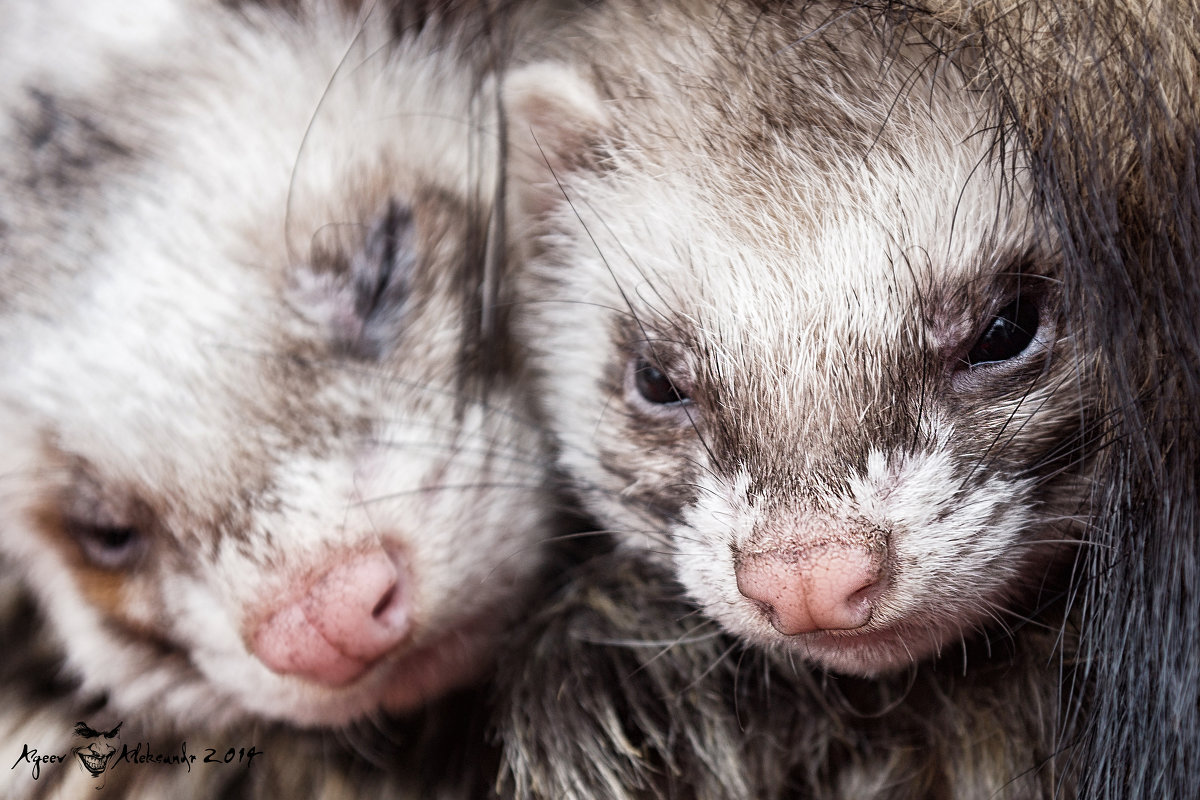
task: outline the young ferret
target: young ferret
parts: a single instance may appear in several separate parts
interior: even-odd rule
[[[790,196],[786,209],[859,198],[834,174],[857,166],[868,173],[850,189],[876,187],[891,163],[899,173],[894,206],[854,203],[815,230],[835,233],[856,208],[894,222],[950,212],[956,247],[1020,214],[1030,198],[1048,226],[1061,326],[1045,349],[1041,304],[1036,333],[1021,353],[938,377],[937,360],[921,357],[919,415],[971,413],[968,430],[988,452],[970,478],[930,487],[928,497],[977,498],[976,481],[1003,479],[1010,460],[1033,481],[996,508],[1026,507],[1021,542],[1053,535],[1053,494],[1086,499],[1075,520],[1058,520],[1081,544],[1064,597],[1020,623],[1003,608],[974,635],[940,637],[945,654],[894,675],[865,679],[788,673],[781,660],[708,633],[663,576],[673,559],[598,562],[543,613],[522,661],[503,668],[507,774],[516,797],[1095,798],[1185,797],[1195,794],[1200,740],[1199,588],[1200,390],[1200,187],[1196,173],[1200,144],[1200,47],[1195,2],[1010,4],[949,2],[809,5],[804,10],[723,2],[721,22],[732,29],[702,74],[693,67],[714,44],[712,19],[694,5],[691,29],[674,12],[660,28],[626,2],[626,34],[649,27],[641,71],[613,76],[615,60],[593,44],[599,89],[570,78],[569,92],[527,107],[524,116],[564,191],[530,198],[547,238],[534,286],[577,299],[574,326],[587,310],[611,323],[595,357],[580,365],[550,347],[543,358],[544,394],[566,442],[561,459],[607,521],[650,531],[667,554],[708,544],[695,513],[678,520],[649,469],[611,474],[628,463],[634,431],[659,431],[620,376],[622,356],[608,347],[633,303],[652,338],[661,313],[683,304],[682,327],[724,311],[725,328],[704,327],[698,343],[727,356],[715,362],[689,347],[706,393],[726,382],[731,414],[665,372],[709,446],[692,469],[718,481],[730,435],[749,429],[761,450],[791,433],[731,412],[784,400],[808,381],[818,388],[859,385],[869,341],[904,336],[904,324],[862,329],[863,348],[845,349],[833,335],[859,314],[866,323],[922,273],[903,261],[886,282],[838,298],[839,279],[806,282],[812,313],[787,318],[771,291],[781,278],[799,281],[800,264],[733,282],[712,260],[745,260],[746,239],[711,242],[727,221],[710,207]],[[1003,143],[966,181],[928,169],[955,134],[945,104],[992,111],[991,124],[955,146]],[[826,372],[792,375],[761,356],[779,345],[767,314],[791,322],[800,344],[828,331]],[[1029,187],[970,224],[980,188],[1004,155],[1008,177]],[[1049,353],[1051,372],[1031,378],[1029,398],[1016,407],[995,382],[1036,353]],[[944,315],[969,288],[944,279],[894,323]],[[715,122],[663,115],[637,131],[619,127],[688,92]],[[885,562],[885,580],[903,586],[936,568],[956,568],[960,544],[928,563]],[[645,206],[663,210],[638,225],[614,196],[647,163]],[[945,546],[944,528],[888,531],[889,552],[908,552],[915,534]],[[830,271],[879,251],[829,241]],[[846,146],[856,115],[879,116],[881,95],[888,101],[863,147]],[[959,69],[970,80],[971,94],[926,91],[930,73],[952,83]],[[830,147],[810,170],[785,169],[788,155]],[[883,58],[865,60],[849,27],[877,37]],[[666,236],[699,208],[707,213],[685,244]],[[881,429],[868,413],[860,425],[859,452],[878,445]],[[722,335],[746,326],[733,310],[761,329],[733,352]],[[944,238],[920,261],[948,280]],[[724,157],[676,168],[665,160],[705,148]],[[630,676],[603,695],[577,675]],[[771,84],[785,98],[817,97],[818,105],[755,101]],[[1078,403],[1078,434],[1052,413],[1061,401]],[[591,403],[591,425],[573,429],[566,421],[574,403]],[[524,312],[541,331],[560,310],[532,303]],[[562,107],[593,122],[560,128],[549,111]],[[963,594],[977,600],[1000,568],[993,564]],[[906,96],[880,78],[898,69],[915,83]],[[1066,359],[1078,373],[1060,386],[1044,382]],[[820,500],[829,487],[795,480],[796,495]],[[740,198],[722,178],[740,171],[753,194]],[[1002,526],[979,528],[978,541],[1004,546]],[[1004,438],[990,435],[995,410],[1012,415]],[[751,500],[769,501],[781,484],[763,479]],[[779,216],[766,202],[748,219],[759,226]],[[910,484],[901,473],[879,503],[885,506]],[[631,75],[657,83],[656,92],[627,91]],[[823,435],[797,457],[821,464]],[[893,412],[912,412],[911,395],[892,393]],[[1041,462],[1039,450],[1063,456],[1061,475]],[[1071,471],[1091,479],[1085,494],[1072,489]],[[931,523],[961,514],[952,498]],[[689,204],[665,204],[660,195],[674,188]],[[885,43],[906,46],[913,60],[897,59]],[[909,460],[919,440],[892,444]],[[882,369],[874,382],[895,384],[896,370]],[[964,447],[962,419],[948,444]],[[712,559],[728,572],[733,550]],[[932,130],[912,113],[947,122]],[[1017,580],[1038,574],[1012,563]],[[808,646],[779,651],[803,660]],[[1004,311],[980,322],[993,331]],[[736,388],[758,389],[757,405]],[[735,611],[747,600],[729,591]],[[817,417],[837,431],[837,416]]]
[[[522,182],[517,216],[534,234],[516,311],[561,467],[588,508],[646,567],[599,564],[572,586],[516,663],[501,671],[508,774],[517,797],[1001,797],[1070,796],[1076,774],[1064,733],[1074,666],[1075,621],[1064,618],[1065,573],[1089,516],[1091,462],[1105,441],[1090,351],[1079,345],[1060,275],[1061,241],[1034,195],[1028,155],[1001,122],[998,99],[975,79],[973,41],[912,9],[848,3],[614,3],[582,22],[583,55],[514,75],[507,81],[516,171]],[[629,677],[603,696],[573,679],[583,662],[591,674]],[[726,634],[719,636],[675,597],[664,569]],[[537,691],[548,683],[584,706],[562,709]]]
[[[544,415],[557,441],[557,460],[589,510],[633,551],[669,562],[691,600],[740,640],[842,674],[879,677],[961,649],[982,628],[1006,629],[1043,602],[1086,517],[1088,453],[1098,445],[1090,363],[1068,326],[1058,278],[1058,242],[1030,195],[1027,154],[1007,142],[988,94],[919,26],[893,26],[866,7],[837,3],[776,4],[683,2],[664,5],[607,3],[582,24],[589,44],[557,66],[542,63],[512,76],[507,84],[516,173],[522,182],[516,215],[532,234],[532,260],[521,279],[516,324],[529,349]]]
[[[489,244],[498,154],[495,106],[484,41],[469,53],[456,45],[458,12],[420,4],[288,3],[156,3],[139,30],[114,24],[141,6],[115,0],[77,20],[54,7],[4,9],[13,37],[62,24],[72,35],[0,49],[6,61],[0,176],[0,553],[5,573],[33,597],[80,707],[124,723],[127,734],[202,729],[259,719],[326,728],[387,712],[406,712],[481,675],[539,568],[550,521],[540,440],[517,399],[499,315],[484,315],[503,253]]]

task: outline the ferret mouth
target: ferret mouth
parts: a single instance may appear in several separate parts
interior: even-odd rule
[[[297,675],[277,676],[282,682],[272,684],[273,689],[242,695],[246,710],[273,719],[281,719],[303,727],[343,725],[381,713],[405,714],[413,711],[455,689],[464,687],[485,675],[494,662],[493,653],[502,624],[493,617],[479,616],[441,631],[428,640],[402,644],[372,662],[360,662],[362,671],[350,681],[337,685]]]
[[[906,624],[901,626],[886,626],[843,631],[822,631],[784,638],[786,648],[799,654],[807,660],[833,672],[872,678],[907,668],[937,652],[941,638],[935,628],[925,628]]]
[[[491,665],[491,646],[494,642],[494,624],[488,625],[486,620],[473,620],[440,635],[431,641],[380,664],[378,668],[382,674],[381,693],[381,708],[391,712],[404,712],[411,711],[453,689],[467,685],[484,674]]]

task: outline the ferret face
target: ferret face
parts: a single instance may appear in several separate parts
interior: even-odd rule
[[[0,349],[5,377],[0,393],[0,541],[3,555],[34,589],[86,692],[106,692],[114,707],[187,724],[257,715],[305,724],[338,724],[381,709],[404,711],[476,676],[537,567],[545,525],[538,437],[526,423],[502,368],[487,380],[470,366],[467,326],[480,294],[467,280],[482,252],[491,169],[462,66],[417,42],[398,55],[386,26],[317,15],[303,23],[290,18],[263,25],[201,20],[169,48],[170,78],[159,78],[155,63],[88,100],[36,91],[14,114],[15,145],[34,154],[6,166],[6,182],[34,211],[2,264],[7,305]],[[57,147],[61,174],[38,172]],[[68,160],[68,148],[87,148],[94,160]]]
[[[535,82],[512,81],[516,129],[531,128],[555,173],[551,184],[531,158],[525,208],[539,227],[539,253],[524,284],[521,329],[536,350],[542,401],[559,442],[559,460],[594,513],[633,546],[671,560],[687,593],[726,628],[753,643],[801,656],[826,668],[870,676],[921,660],[989,623],[1008,624],[1007,609],[1036,591],[1080,508],[1079,465],[1086,373],[1065,326],[1054,274],[1055,249],[1034,213],[1017,169],[1002,174],[980,130],[981,110],[952,76],[929,77],[915,54],[902,55],[885,71],[879,49],[848,25],[809,35],[816,20],[763,17],[751,34],[732,27],[729,39],[749,43],[736,63],[691,19],[686,37],[667,23],[653,35],[667,64],[634,62],[626,76],[598,69],[606,94],[597,102],[576,78],[550,91],[545,69]],[[545,110],[556,105],[577,115],[573,128]],[[694,46],[672,50],[672,35]],[[625,63],[608,52],[598,64]],[[555,153],[559,142],[584,146]]]

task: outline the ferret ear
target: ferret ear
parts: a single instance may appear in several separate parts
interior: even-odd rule
[[[594,87],[567,64],[540,63],[523,67],[510,74],[505,82],[504,95],[508,121],[509,166],[518,215],[525,218],[538,217],[564,198],[558,182],[565,173],[594,165],[597,158],[596,146],[608,122],[607,114]]]

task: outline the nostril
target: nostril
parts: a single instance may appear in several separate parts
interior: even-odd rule
[[[410,635],[413,624],[413,595],[411,570],[404,559],[380,549],[361,553],[348,553],[296,596],[280,604],[273,599],[268,601],[269,612],[252,635],[252,649],[268,667],[282,674],[297,674],[331,685],[342,685],[356,678]]]
[[[406,586],[410,581],[407,570],[387,554],[380,550],[349,560],[331,570],[312,587],[304,603],[306,615],[329,642],[344,652],[359,658],[372,659],[399,642],[407,632],[410,625],[411,604]]]
[[[751,603],[767,620],[773,627],[779,628],[779,614],[776,608],[770,602],[748,597]]]
[[[748,598],[757,609],[768,616],[775,614],[776,612],[773,606],[768,602],[752,598]]]
[[[868,583],[850,594],[847,599],[847,604],[853,606],[865,605],[869,609],[883,593],[886,587],[886,580],[883,578],[879,578]]]
[[[397,587],[394,583],[380,599],[372,611],[372,616],[376,618],[383,616],[388,606],[392,603],[396,596],[397,592]]]
[[[766,619],[769,624],[778,631],[785,625],[781,620],[778,610],[771,603],[750,598],[751,602]]]
[[[407,618],[408,610],[398,581],[389,586],[380,598],[371,611],[371,616],[374,621],[385,628],[392,628],[403,623]]]

